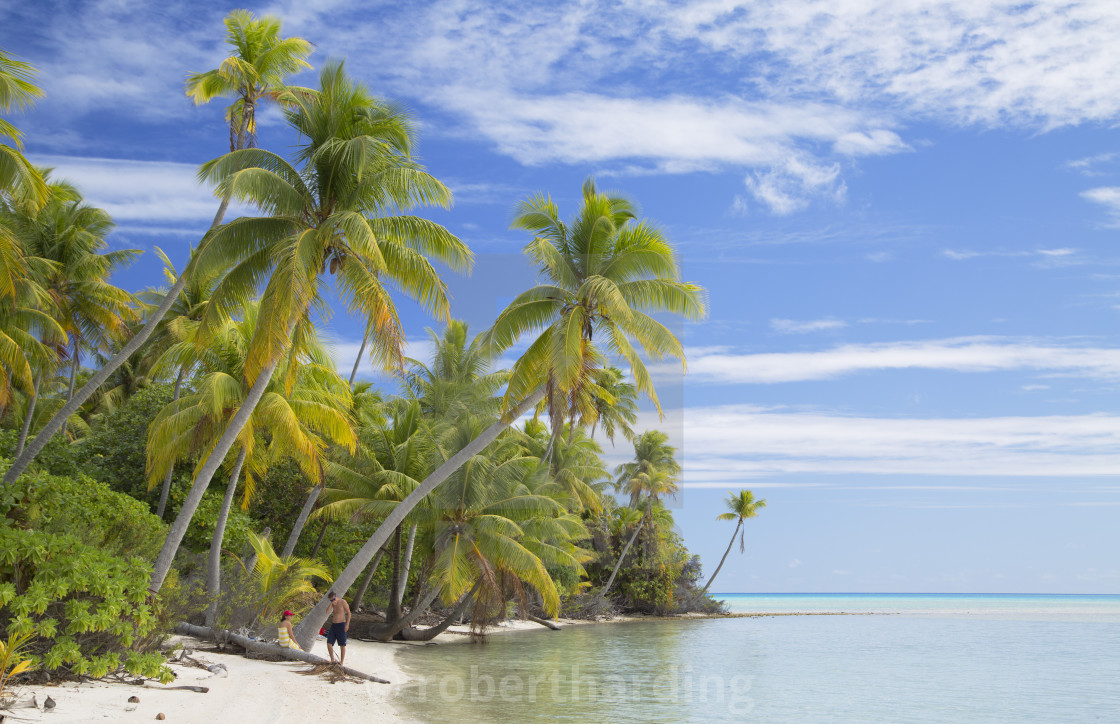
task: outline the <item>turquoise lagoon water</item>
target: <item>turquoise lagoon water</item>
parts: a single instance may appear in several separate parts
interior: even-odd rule
[[[506,722],[568,721],[577,722],[1120,722],[1120,596],[881,594],[719,594],[733,612],[802,613],[842,612],[873,615],[818,615],[638,622],[568,627],[563,632],[534,631],[491,636],[488,643],[409,648],[400,655],[402,664],[419,683],[395,689],[395,702],[407,716],[425,721]]]

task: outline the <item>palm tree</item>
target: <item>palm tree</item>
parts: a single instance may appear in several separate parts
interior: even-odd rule
[[[630,507],[637,507],[641,493],[645,491],[642,482],[647,481],[655,470],[671,476],[679,476],[681,469],[675,458],[675,448],[668,444],[668,434],[658,430],[649,430],[637,436],[634,441],[635,454],[634,459],[617,467],[615,471],[617,490],[630,494]]]
[[[766,506],[766,499],[755,500],[752,490],[742,490],[737,494],[731,491],[725,501],[728,511],[717,516],[717,520],[736,520],[737,524],[727,548],[717,567],[703,588],[696,596],[697,600],[703,597],[720,571],[732,547],[737,534],[739,537],[741,553],[745,550],[743,522],[746,519],[756,517],[759,510]]]
[[[601,459],[602,449],[578,426],[573,425],[568,434],[556,441],[540,420],[528,420],[518,436],[518,441],[528,454],[539,459],[548,465],[548,481],[546,485],[556,499],[564,501],[568,510],[596,512],[601,508],[601,497],[603,481],[610,479]]]
[[[613,445],[615,432],[620,432],[625,439],[633,441],[634,435],[633,426],[638,418],[637,409],[637,392],[634,385],[624,379],[624,373],[616,367],[610,366],[596,369],[592,374],[592,384],[588,387],[591,397],[590,414],[581,414],[580,424],[592,423],[589,437],[594,438],[596,429],[600,424],[607,438]]]
[[[372,338],[371,355],[386,366],[402,365],[404,336],[385,282],[390,282],[444,319],[448,317],[449,304],[445,286],[428,255],[457,270],[470,266],[470,250],[444,228],[428,220],[393,212],[425,204],[449,205],[450,192],[411,159],[412,129],[408,119],[396,108],[372,97],[364,87],[347,79],[342,63],[331,63],[320,74],[320,90],[302,98],[285,116],[307,141],[296,154],[301,171],[274,153],[256,149],[238,150],[203,165],[201,176],[216,183],[218,193],[251,202],[271,215],[265,217],[239,218],[214,230],[196,259],[197,271],[206,274],[234,259],[234,265],[219,284],[201,319],[199,333],[202,340],[267,280],[261,299],[259,320],[245,365],[245,379],[253,381],[243,401],[197,475],[155,563],[150,589],[158,592],[203,493],[248,420],[297,329],[296,322],[326,305],[321,277],[329,270],[349,310],[365,317]]]
[[[633,205],[622,197],[599,193],[591,179],[583,186],[583,206],[573,225],[565,225],[551,199],[540,195],[521,204],[512,226],[535,233],[525,252],[537,263],[544,282],[521,294],[502,312],[484,339],[493,356],[510,348],[523,334],[536,331],[540,334],[514,365],[505,395],[505,413],[470,444],[442,464],[388,516],[339,576],[336,587],[348,588],[405,517],[427,495],[463,464],[491,444],[512,422],[547,399],[556,435],[575,395],[579,394],[599,356],[593,339],[605,340],[608,351],[627,361],[637,389],[657,404],[650,373],[630,340],[634,338],[650,358],[669,356],[683,360],[683,347],[669,330],[648,313],[671,312],[698,319],[705,313],[704,291],[697,285],[681,282],[673,248],[660,232],[649,223],[637,221]],[[328,601],[324,597],[296,629],[302,645],[310,645],[314,634],[325,620]]]
[[[49,201],[21,225],[23,242],[28,254],[35,259],[37,287],[49,298],[49,309],[64,334],[65,342],[51,329],[42,341],[54,347],[56,354],[69,358],[70,369],[67,399],[73,396],[83,349],[95,354],[106,350],[128,331],[127,323],[135,318],[134,299],[131,294],[109,283],[109,276],[137,256],[140,250],[102,251],[107,247],[106,237],[113,225],[109,215],[102,210],[83,203],[77,191],[67,183],[51,182]],[[34,417],[41,371],[36,376],[35,389],[30,399],[27,414]],[[16,449],[17,456],[22,452],[28,428],[26,421]],[[41,171],[42,177],[49,181],[49,171]]]
[[[643,494],[647,501],[641,520],[623,549],[608,581],[600,591],[597,597],[604,598],[611,587],[630,548],[643,529],[649,530],[655,527],[653,509],[663,495],[675,496],[678,491],[678,485],[681,468],[674,455],[676,449],[667,444],[668,436],[661,431],[650,430],[635,438],[635,460],[618,466],[616,473],[622,491],[630,494],[630,508],[636,508]]]
[[[292,455],[306,475],[318,483],[322,478],[322,453],[329,442],[353,449],[355,441],[346,413],[350,405],[350,389],[335,373],[329,355],[311,330],[303,335],[301,349],[286,358],[284,366],[261,398],[238,438],[238,452],[217,521],[210,550],[207,582],[211,601],[206,624],[212,626],[220,587],[220,555],[225,526],[244,463],[249,462],[243,504],[247,504],[253,493],[253,480],[264,472],[271,460]],[[258,324],[257,306],[250,305],[240,320],[228,322],[221,334],[210,337],[195,363],[204,373],[195,392],[169,404],[152,422],[148,446],[149,482],[153,485],[176,460],[183,460],[213,447],[231,415],[241,407],[245,394],[243,368],[251,339]],[[190,355],[199,351],[194,339],[188,339],[166,352],[178,366],[187,366]],[[269,449],[261,451],[255,441],[267,437]]]
[[[149,342],[149,353],[156,356],[152,370],[156,374],[174,372],[174,380],[172,402],[177,401],[181,394],[183,385],[194,363],[193,355],[188,355],[188,359],[165,369],[166,365],[160,365],[170,347],[185,338],[189,325],[200,320],[218,279],[198,274],[192,274],[159,325],[155,334]],[[164,289],[150,289],[137,295],[153,306],[158,306],[181,275],[162,250],[157,247],[156,252],[164,262],[164,274],[168,287]],[[163,519],[170,490],[174,468],[172,464],[164,475],[156,515]]]
[[[37,170],[22,154],[22,133],[6,119],[0,118],[0,139],[7,138],[14,145],[0,144],[0,197],[12,197],[21,199],[36,207],[44,203],[48,195],[46,184]],[[0,49],[0,113],[29,107],[44,92],[33,83],[37,71],[29,64],[16,60],[9,54]],[[4,224],[0,222],[0,296],[14,298],[19,275],[27,273],[21,248]]]
[[[248,22],[252,27],[236,35],[235,52],[216,72],[217,81],[199,81],[196,88],[188,79],[188,93],[197,98],[220,96],[221,83],[233,83],[235,78],[244,84],[238,91],[238,99],[227,113],[227,118],[237,118],[239,128],[251,125],[252,108],[246,107],[244,99],[265,97],[271,94],[281,95],[279,88],[289,68],[298,68],[307,54],[306,41],[279,38],[280,23],[269,18],[251,22],[239,15],[236,23],[243,25]],[[142,328],[80,388],[43,428],[21,455],[15,459],[2,480],[9,484],[19,477],[68,418],[98,390],[116,369],[145,344],[182,290],[193,270],[189,267],[172,286]],[[228,196],[222,193],[222,200],[211,227],[211,231],[221,224],[229,202]],[[4,187],[7,170],[0,159],[0,188]],[[246,133],[238,133],[236,140],[237,149],[244,148]],[[254,58],[258,64],[263,59],[267,60],[263,68],[254,66]],[[206,246],[209,237],[204,237],[199,246]],[[234,30],[230,28],[231,42],[235,37]],[[0,293],[5,286],[0,278]],[[4,251],[0,240],[0,255]]]

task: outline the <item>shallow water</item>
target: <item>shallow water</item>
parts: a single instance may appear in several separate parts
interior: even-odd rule
[[[624,623],[570,627],[561,632],[533,631],[493,636],[488,643],[416,648],[402,652],[401,664],[424,683],[397,690],[396,702],[420,720],[622,722],[1115,722],[1120,718],[1120,596],[941,596],[830,594],[814,596],[721,595],[735,611],[874,611],[890,615],[802,616]]]

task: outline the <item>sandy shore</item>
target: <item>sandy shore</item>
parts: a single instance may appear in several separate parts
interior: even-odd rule
[[[223,677],[193,666],[170,664],[178,679],[166,686],[150,682],[142,686],[102,682],[22,687],[21,702],[35,694],[40,709],[14,708],[7,712],[7,722],[149,722],[163,712],[167,722],[236,722],[240,724],[283,724],[289,722],[304,724],[328,719],[343,722],[367,720],[408,722],[391,703],[394,686],[405,683],[405,675],[394,661],[399,645],[351,641],[347,649],[346,665],[391,681],[391,685],[341,682],[333,684],[321,678],[297,673],[310,667],[300,662],[273,662],[249,659],[242,656],[207,652],[213,645],[177,636],[187,648],[195,649],[194,658],[204,663],[225,664],[229,674]],[[184,685],[208,686],[207,694],[167,688]],[[47,695],[57,703],[52,711],[41,710]],[[325,643],[317,642],[315,653],[326,656]],[[139,703],[128,703],[132,696],[139,697]]]

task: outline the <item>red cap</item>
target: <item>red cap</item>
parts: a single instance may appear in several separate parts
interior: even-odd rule
[[[283,613],[284,616],[291,616],[294,614],[289,610],[285,610]]]

